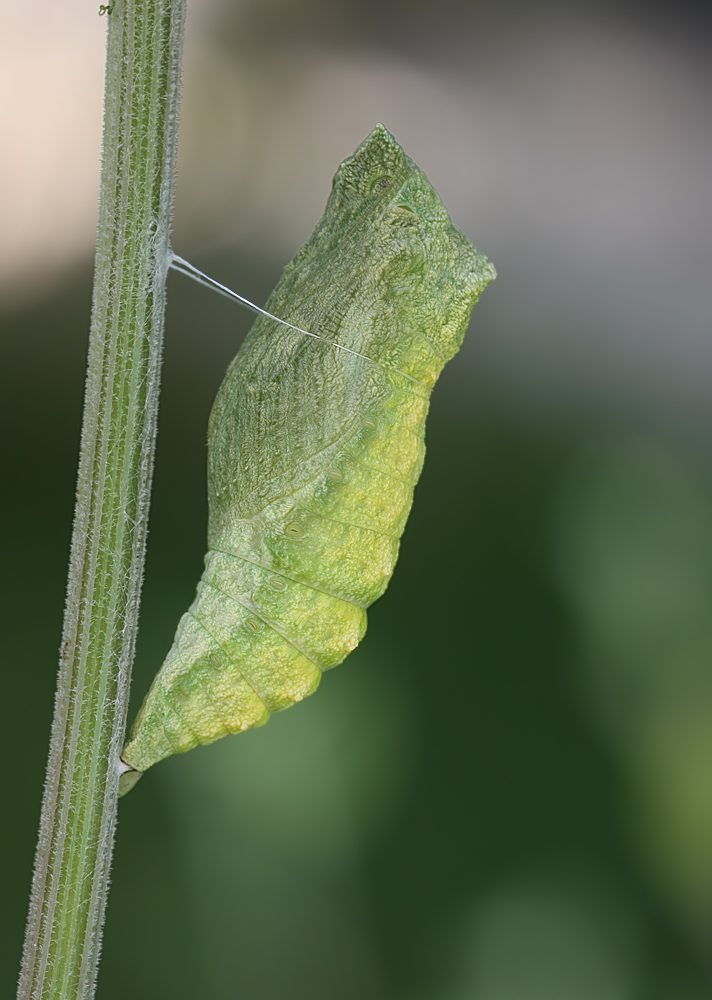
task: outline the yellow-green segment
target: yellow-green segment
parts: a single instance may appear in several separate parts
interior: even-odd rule
[[[258,318],[227,373],[213,407],[208,433],[209,551],[195,601],[179,623],[175,641],[142,706],[121,757],[134,771],[142,771],[167,756],[264,723],[271,712],[288,707],[316,690],[323,671],[340,663],[364,636],[367,607],[384,592],[392,574],[424,456],[424,430],[431,389],[445,364],[459,350],[475,300],[496,274],[492,266],[451,223],[436,191],[383,126],[379,125],[337,172],[326,210],[309,240],[288,266],[265,308],[273,314],[331,342],[316,340],[265,317]]]

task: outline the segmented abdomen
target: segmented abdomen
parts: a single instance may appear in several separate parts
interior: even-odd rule
[[[429,394],[396,389],[376,413],[365,413],[353,435],[317,478],[288,497],[278,497],[253,518],[237,518],[224,526],[206,557],[206,566],[193,604],[180,621],[174,643],[138,714],[122,758],[140,772],[167,756],[267,722],[270,712],[288,707],[317,689],[322,672],[340,663],[359,642],[366,630],[366,607],[383,593],[391,576],[424,455],[424,424]]]

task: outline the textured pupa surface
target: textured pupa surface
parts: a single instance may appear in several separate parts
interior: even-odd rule
[[[459,349],[476,299],[495,274],[494,268],[452,224],[438,194],[385,128],[380,124],[336,173],[324,215],[307,242],[291,261],[265,307],[269,312],[324,339],[318,340],[260,315],[230,367],[213,406],[208,433],[209,549],[195,601],[180,621],[173,646],[154,681],[133,726],[121,758],[137,772],[168,756],[265,723],[270,714],[303,699],[317,688],[323,672],[341,662],[365,635],[367,607],[383,593],[391,576],[425,454],[424,435],[431,390],[443,368]]]

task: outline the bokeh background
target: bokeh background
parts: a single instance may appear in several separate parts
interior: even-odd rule
[[[413,0],[189,0],[175,232],[176,252],[260,303],[321,214],[336,167],[380,119],[428,174],[457,223],[500,270],[476,308],[466,344],[434,392],[428,457],[392,586],[371,611],[368,638],[308,702],[262,729],[162,763],[122,803],[98,997],[435,1000],[704,1000],[712,995],[712,357],[710,294],[712,255],[712,79],[708,14],[691,4]],[[98,186],[105,23],[92,0],[3,2],[0,6],[0,353],[3,665],[0,993],[13,996],[24,926],[52,707],[76,475]],[[194,592],[205,544],[205,430],[212,397],[251,320],[234,306],[179,276],[171,276],[155,489],[132,707],[134,714]]]

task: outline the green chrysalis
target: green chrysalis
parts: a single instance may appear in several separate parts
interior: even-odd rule
[[[138,714],[121,758],[134,772],[142,772],[162,758],[265,723],[271,712],[288,707],[316,690],[323,672],[341,662],[365,634],[366,608],[384,592],[391,576],[424,457],[424,428],[431,390],[444,365],[460,347],[475,300],[496,274],[492,266],[451,223],[436,191],[380,123],[336,174],[323,218],[287,267],[266,308],[287,323],[260,315],[228,371],[213,406],[208,433],[209,526],[206,565],[194,603],[180,621],[173,645]],[[129,772],[122,776],[124,791],[139,777]]]

